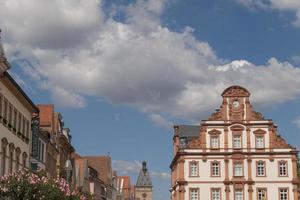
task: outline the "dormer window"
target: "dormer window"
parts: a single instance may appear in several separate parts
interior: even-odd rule
[[[179,148],[186,148],[187,140],[187,138],[185,137],[181,137],[179,140]]]

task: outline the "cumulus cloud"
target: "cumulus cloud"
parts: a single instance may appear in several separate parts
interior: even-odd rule
[[[100,97],[113,104],[130,106],[148,114],[151,120],[163,126],[167,126],[172,118],[199,119],[202,114],[214,108],[220,104],[220,94],[227,87],[233,84],[240,84],[252,91],[254,103],[265,104],[280,103],[297,97],[300,93],[300,70],[287,62],[281,62],[272,57],[265,65],[257,66],[245,60],[235,60],[227,62],[217,56],[214,50],[207,42],[197,39],[193,34],[193,30],[190,26],[179,32],[172,31],[167,27],[161,25],[160,16],[166,7],[166,0],[139,0],[119,9],[125,12],[124,20],[117,21],[109,14],[104,14],[101,2],[97,0],[93,0],[88,3],[82,0],[51,1],[46,2],[47,6],[42,6],[44,1],[30,0],[29,4],[24,5],[21,0],[12,2],[8,0],[3,0],[0,9],[0,21],[4,34],[5,47],[11,59],[19,63],[25,73],[38,83],[39,87],[50,91],[55,102],[63,106],[82,107],[88,103],[85,98],[89,96]],[[43,24],[37,16],[43,12],[50,16],[43,17]],[[32,8],[33,12],[26,12],[22,11],[23,5],[26,11]],[[40,28],[42,33],[36,33]],[[75,16],[76,24],[72,16]]]
[[[255,8],[264,9],[273,9],[281,11],[291,11],[295,13],[295,20],[292,22],[294,26],[299,27],[300,27],[300,1],[298,0],[234,0],[237,2],[244,6],[245,6],[251,9]]]

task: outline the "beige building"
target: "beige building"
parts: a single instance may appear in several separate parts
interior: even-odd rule
[[[182,125],[174,126],[174,157],[171,164],[172,178],[172,183],[171,192],[172,200],[267,200],[294,200],[298,199],[297,156],[298,151],[290,145],[278,134],[277,127],[272,120],[266,119],[259,113],[254,111],[249,99],[250,93],[246,89],[239,86],[233,86],[226,89],[222,94],[223,99],[221,107],[206,120],[203,120],[199,126],[194,126]]]
[[[153,187],[151,179],[147,166],[146,162],[144,161],[142,164],[142,168],[140,171],[134,191],[134,199],[137,200],[152,200],[153,198]]]
[[[10,67],[4,55],[0,40],[0,143],[1,147],[0,156],[0,175],[3,175],[24,167],[29,168],[29,157],[31,150],[31,139],[32,135],[31,130],[31,118],[34,113],[39,113],[37,108],[21,88],[6,70]]]

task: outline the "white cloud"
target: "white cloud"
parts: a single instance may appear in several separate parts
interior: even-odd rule
[[[300,128],[300,116],[299,116],[294,120],[294,124],[299,128]]]
[[[295,13],[295,20],[293,21],[293,25],[297,27],[300,27],[300,1],[298,0],[234,0],[237,2],[244,6],[245,6],[251,9],[255,8],[266,9],[273,9],[281,11],[291,11]]]
[[[156,178],[167,181],[170,181],[171,179],[170,173],[160,172],[152,172],[151,175],[153,178]]]
[[[137,161],[133,161],[117,160],[113,160],[112,162],[113,170],[115,170],[117,171],[119,175],[128,175],[132,173],[136,174],[140,171],[142,164],[141,162]]]
[[[86,96],[96,96],[106,99],[109,103],[131,106],[148,114],[152,120],[165,126],[169,123],[170,119],[163,119],[159,113],[170,118],[181,118],[197,120],[206,112],[218,106],[221,102],[220,95],[225,88],[233,84],[240,84],[251,90],[254,103],[266,104],[279,103],[298,97],[300,93],[300,70],[287,62],[280,62],[272,57],[265,65],[256,66],[245,60],[236,60],[228,63],[219,58],[209,44],[194,37],[192,28],[188,27],[180,32],[175,32],[161,25],[160,16],[166,5],[166,0],[140,0],[123,8],[126,13],[124,22],[119,22],[103,14],[101,2],[94,0],[87,4],[84,0],[67,1],[63,4],[58,1],[47,2],[43,7],[42,1],[30,0],[29,5],[24,5],[27,11],[30,7],[34,12],[23,12],[22,7],[22,1],[15,1],[3,0],[0,12],[6,18],[0,17],[0,24],[3,24],[4,39],[10,59],[19,62],[26,73],[39,83],[39,87],[51,91],[54,102],[64,106],[81,107],[86,106]],[[40,20],[36,15],[44,13],[50,16],[44,18],[44,23],[40,24]],[[60,31],[52,31],[46,34],[42,24],[47,24],[48,29],[60,29]],[[67,43],[60,41],[72,36]],[[76,15],[77,24],[70,16]],[[35,33],[39,29],[43,29],[42,33]],[[76,32],[75,36],[70,33]]]
[[[292,62],[299,65],[300,63],[300,55],[296,55],[292,57]]]
[[[149,117],[153,123],[159,127],[169,129],[172,127],[172,122],[171,122],[162,116],[158,114],[151,114]]]

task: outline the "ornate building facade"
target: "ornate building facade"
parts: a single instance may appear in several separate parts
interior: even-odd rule
[[[151,179],[147,166],[146,162],[144,161],[142,164],[142,168],[140,171],[134,191],[134,199],[137,200],[152,200],[153,198],[153,187]]]
[[[231,86],[222,93],[223,100],[222,104],[218,110],[210,116],[209,120],[203,120],[199,126],[177,125],[174,126],[174,156],[170,166],[171,170],[171,192],[172,200],[264,200],[268,199],[273,200],[298,200],[297,156],[298,152],[295,148],[290,145],[278,134],[277,127],[272,120],[266,119],[259,113],[254,111],[249,99],[250,95],[249,91],[242,87],[238,86]]]

